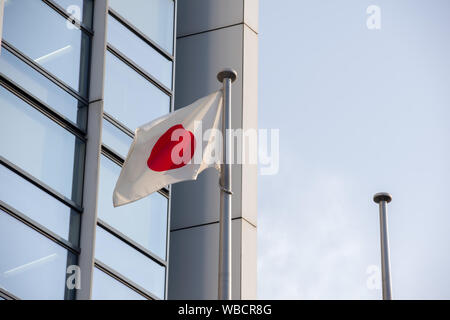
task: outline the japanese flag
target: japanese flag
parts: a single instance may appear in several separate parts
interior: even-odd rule
[[[170,184],[187,180],[195,180],[200,172],[211,166],[218,168],[221,161],[222,136],[219,134],[222,126],[222,91],[218,91],[196,101],[190,105],[155,120],[136,129],[135,136],[115,187],[113,195],[113,203],[115,207],[123,205],[140,199]]]

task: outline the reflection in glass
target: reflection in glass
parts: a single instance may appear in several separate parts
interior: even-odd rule
[[[116,152],[125,159],[128,153],[129,147],[131,146],[133,139],[128,135],[122,131],[105,119],[103,119],[102,140],[105,145],[109,147]]]
[[[165,268],[157,264],[153,261],[111,234],[102,228],[97,226],[96,237],[96,244],[95,255],[97,259],[145,289],[154,294],[159,298],[164,299]]]
[[[0,155],[70,199],[80,202],[81,195],[78,191],[79,185],[73,187],[73,178],[74,164],[82,163],[82,151],[84,144],[79,139],[32,107],[3,87],[0,87]],[[82,176],[82,171],[75,174]]]
[[[169,112],[170,110],[170,97],[161,91],[156,87],[129,67],[114,55],[107,51],[106,60],[105,97],[105,111],[110,115],[133,131],[138,127],[152,120]]]
[[[14,218],[0,210],[0,258],[0,286],[22,299],[64,299],[66,275],[66,265],[70,254],[63,248]]]
[[[113,278],[97,268],[94,268],[93,279],[92,296],[92,300],[146,300],[145,298],[130,288],[126,286],[117,280]]]
[[[108,42],[139,66],[163,84],[170,89],[172,86],[172,62],[167,59],[138,37],[113,17],[109,15],[108,22]]]
[[[2,48],[0,55],[0,73],[4,75],[12,80],[37,98],[63,115],[74,123],[78,123],[80,128],[85,129],[87,108],[71,95],[66,92],[54,83],[19,59],[6,49]]]
[[[32,184],[2,165],[0,165],[0,200],[54,232],[63,238],[69,241],[69,234],[71,219],[71,209],[42,190]],[[73,219],[79,219],[79,214],[73,212]]]
[[[119,0],[110,0],[109,3],[110,7],[118,13],[147,36],[168,52],[173,53],[173,40],[174,18],[174,0],[131,0],[127,1]]]
[[[87,80],[80,81],[80,74],[83,78],[87,78],[87,56],[89,40],[88,36],[72,25],[65,19],[42,1],[9,0],[5,3],[3,27],[3,38],[27,56],[66,83],[85,97],[87,93]]]
[[[87,26],[92,27],[93,0],[53,0],[58,4],[64,9],[73,17]]]
[[[120,167],[102,155],[101,160],[98,205],[98,217],[130,238],[156,254],[164,260],[166,253],[167,208],[168,202],[166,198],[158,193],[154,193],[147,197],[140,200],[121,207],[114,208],[112,204],[112,196],[115,185],[120,173]]]

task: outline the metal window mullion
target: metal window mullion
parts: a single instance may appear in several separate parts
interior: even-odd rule
[[[105,66],[106,44],[106,20],[107,16],[108,0],[95,0],[93,11],[93,28],[94,34],[91,39],[91,55],[89,73],[89,96],[87,136],[83,192],[83,202],[84,212],[81,219],[80,238],[80,247],[79,264],[81,271],[81,289],[77,291],[76,300],[87,300],[91,299],[92,289],[92,283],[95,255],[95,233],[97,222],[97,212],[99,173],[101,149],[101,135],[103,116]]]
[[[141,295],[150,300],[159,300],[161,299],[157,297],[146,289],[136,283],[123,275],[109,266],[97,259],[95,259],[95,261],[94,266],[103,272],[115,279],[134,291]]]
[[[172,187],[170,184],[168,187],[168,198],[167,219],[166,242],[166,258],[167,264],[165,278],[165,299],[168,300],[169,277],[169,273],[170,263],[169,259],[170,255],[170,233],[171,225],[170,227],[171,222],[172,196]],[[174,111],[175,88],[176,70],[176,44],[177,22],[177,0],[174,0],[174,10],[173,41],[173,54],[172,77],[172,92],[170,112]]]
[[[103,116],[106,120],[112,124],[125,134],[129,136],[130,138],[134,138],[134,133],[128,128],[120,122],[112,117],[111,115],[104,111]]]
[[[121,167],[123,166],[124,160],[124,159],[114,152],[111,148],[104,144],[102,144],[102,147],[101,154],[118,166]]]
[[[83,212],[83,208],[77,204],[72,200],[67,198],[58,192],[41,181],[17,166],[2,156],[0,156],[0,164],[4,166],[13,172],[40,189],[48,194],[57,200],[58,200],[67,206],[81,214]]]
[[[109,52],[113,54],[114,55],[144,78],[162,91],[169,96],[172,96],[172,90],[168,88],[157,79],[139,66],[119,50],[110,44],[108,43],[107,47]],[[172,63],[172,67],[173,69],[173,65]]]
[[[22,300],[8,291],[0,287],[0,297],[2,297],[7,300]]]
[[[67,240],[63,238],[47,228],[36,221],[30,218],[26,215],[15,209],[4,202],[0,200],[0,210],[23,223],[45,237],[63,247],[71,252],[75,254],[80,254],[80,247],[76,246]]]
[[[108,232],[112,235],[119,239],[129,246],[161,266],[165,267],[167,266],[166,262],[150,250],[144,247],[133,240],[118,230],[99,218],[97,220],[98,227],[99,226]]]
[[[52,0],[41,0],[47,5],[54,10],[64,18],[72,22],[72,24],[86,33],[91,36],[93,36],[93,30],[87,26],[81,21],[71,15],[63,8],[58,4]]]
[[[86,141],[85,132],[74,123],[73,122],[45,103],[41,101],[36,97],[7,77],[0,73],[0,84],[9,91],[35,109],[42,113],[42,114],[68,131],[72,134],[80,139],[84,142]]]
[[[167,59],[173,61],[175,57],[164,49],[142,32],[136,27],[113,9],[109,7],[108,13],[113,17],[139,38],[145,42],[163,56]]]
[[[11,53],[18,58],[23,62],[50,80],[66,92],[82,102],[87,105],[89,101],[70,86],[48,71],[35,62],[30,58],[23,53],[5,40],[2,40],[2,46],[4,47]]]

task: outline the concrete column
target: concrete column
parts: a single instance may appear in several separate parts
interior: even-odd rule
[[[94,265],[95,235],[97,216],[97,201],[100,157],[101,153],[101,134],[104,96],[104,85],[106,42],[106,28],[108,0],[96,0],[94,3],[94,13],[92,47],[88,119],[87,138],[85,168],[83,194],[83,206],[84,210],[81,221],[80,240],[80,244],[81,252],[79,258],[79,264],[81,271],[81,288],[77,293],[76,298],[79,300],[87,300],[91,298],[93,269]]]
[[[233,84],[231,127],[235,129],[257,129],[257,60],[258,0],[193,0],[178,2],[177,33],[177,59],[175,109],[185,106],[197,99],[219,89],[222,85],[216,80],[217,73],[225,68],[231,68],[237,71],[239,77]],[[171,221],[171,237],[169,271],[169,299],[216,299],[218,290],[219,209],[220,195],[217,170],[208,169],[199,176],[197,181],[180,183],[172,186]],[[233,221],[232,226],[232,299],[256,299],[256,212],[257,166],[253,164],[234,164],[232,170],[233,187],[232,214]]]

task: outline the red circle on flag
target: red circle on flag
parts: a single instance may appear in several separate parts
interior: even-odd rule
[[[185,129],[182,124],[177,124],[168,129],[157,141],[153,147],[147,162],[149,168],[154,171],[161,172],[176,169],[183,167],[191,161],[195,151],[195,135],[190,131]]]

